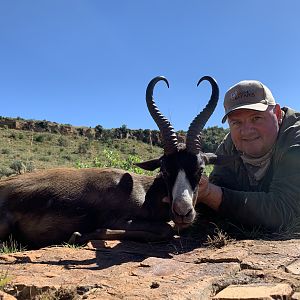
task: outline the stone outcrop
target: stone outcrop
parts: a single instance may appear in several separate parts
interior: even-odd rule
[[[93,241],[83,248],[65,247],[47,247],[39,250],[0,255],[0,274],[5,274],[9,281],[4,287],[5,292],[18,299],[155,299],[211,299],[218,300],[241,299],[299,299],[300,283],[300,241],[295,239],[283,241],[248,240],[238,241],[232,241],[219,249],[210,248],[193,239],[178,237],[167,243],[143,244],[143,243],[112,241]]]

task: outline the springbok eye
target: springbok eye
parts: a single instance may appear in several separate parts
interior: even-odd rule
[[[169,173],[165,170],[160,171],[162,172],[163,177],[168,177],[169,175]]]

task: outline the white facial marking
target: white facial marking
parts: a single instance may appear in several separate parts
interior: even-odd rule
[[[184,215],[192,208],[193,191],[190,184],[188,179],[184,170],[180,170],[178,173],[172,192],[173,201],[172,206],[172,207],[177,213],[182,212],[182,215]]]

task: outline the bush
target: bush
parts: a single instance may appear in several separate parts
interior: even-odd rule
[[[58,139],[58,145],[61,147],[68,147],[69,145],[69,140],[64,137],[60,136]]]
[[[39,135],[34,137],[34,141],[42,143],[43,141],[44,143],[45,137],[44,135]]]
[[[4,149],[2,149],[1,152],[3,154],[9,154],[10,152],[10,150],[6,148]]]
[[[156,172],[145,171],[134,164],[141,161],[139,157],[135,155],[130,155],[125,159],[121,159],[118,153],[110,150],[105,149],[104,148],[103,153],[104,158],[102,160],[97,157],[95,157],[92,164],[85,163],[81,162],[77,162],[76,165],[77,168],[85,168],[96,167],[100,168],[105,167],[109,167],[122,169],[127,171],[132,172],[139,174],[145,174],[152,175]]]
[[[51,134],[47,134],[45,137],[46,141],[50,141],[48,142],[52,141],[53,136]]]
[[[11,168],[5,167],[0,167],[0,177],[7,177],[15,173]]]
[[[91,146],[87,143],[81,143],[80,145],[79,143],[78,149],[78,153],[82,154],[86,154],[88,151],[90,147]]]
[[[20,174],[25,173],[27,169],[26,170],[26,165],[20,160],[16,160],[11,163],[10,168],[15,171],[16,174]]]
[[[33,172],[35,169],[35,165],[33,161],[30,161],[26,163],[26,171],[29,172]]]
[[[17,138],[15,133],[13,131],[9,136],[9,138],[16,139]]]
[[[72,157],[68,154],[66,154],[61,157],[64,159],[70,161],[72,160]]]
[[[45,156],[43,156],[38,160],[45,162],[49,162],[50,160],[50,158]]]

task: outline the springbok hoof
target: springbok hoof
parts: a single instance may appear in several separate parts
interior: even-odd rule
[[[67,243],[70,244],[76,244],[78,240],[78,238],[82,237],[82,235],[78,232],[74,232],[70,238]]]

